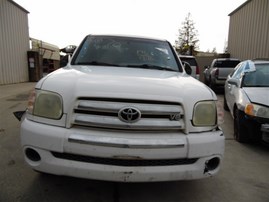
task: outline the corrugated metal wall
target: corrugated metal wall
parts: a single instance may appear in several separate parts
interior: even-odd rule
[[[29,49],[29,41],[28,18],[28,13],[11,2],[7,0],[0,0],[0,84],[8,84],[15,83],[24,82],[28,81],[28,73],[27,52]]]
[[[269,58],[269,0],[248,0],[242,7],[230,14],[230,20],[228,42],[228,50],[232,57],[238,58],[242,60],[246,59],[265,58]]]

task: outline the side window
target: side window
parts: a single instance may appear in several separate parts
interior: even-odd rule
[[[230,73],[230,77],[233,77],[234,74],[238,68],[236,68],[238,67],[234,68],[232,72]]]
[[[244,68],[242,67],[244,67],[243,63],[240,63],[234,70],[234,71],[231,76],[231,77],[236,79],[240,79],[241,73],[243,72]]]

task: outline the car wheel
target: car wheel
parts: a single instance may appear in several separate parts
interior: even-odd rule
[[[209,81],[209,86],[214,92],[215,90],[215,85],[213,84],[211,78]]]
[[[235,109],[234,114],[234,136],[237,141],[242,143],[246,143],[249,142],[248,132],[246,127],[243,124],[244,120],[244,116],[242,112],[241,112],[237,109]]]
[[[223,107],[225,111],[229,111],[229,109],[227,103],[226,96],[225,95],[225,91],[224,93],[224,100]]]

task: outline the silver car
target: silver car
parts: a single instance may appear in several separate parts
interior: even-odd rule
[[[234,135],[236,140],[240,142],[261,141],[261,140],[269,143],[269,60],[249,60],[241,62],[237,65],[232,73],[228,77],[225,83],[224,91],[224,109],[230,111],[234,121]]]

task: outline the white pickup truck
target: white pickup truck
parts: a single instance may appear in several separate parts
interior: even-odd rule
[[[65,67],[51,73],[38,82],[29,101],[28,110],[22,121],[21,128],[21,143],[25,160],[34,170],[47,173],[91,179],[126,182],[188,180],[203,178],[213,176],[219,171],[224,153],[224,135],[217,122],[217,98],[213,91],[202,83],[186,74],[184,67],[169,42],[163,40],[140,37],[103,35],[88,35],[83,41]]]

